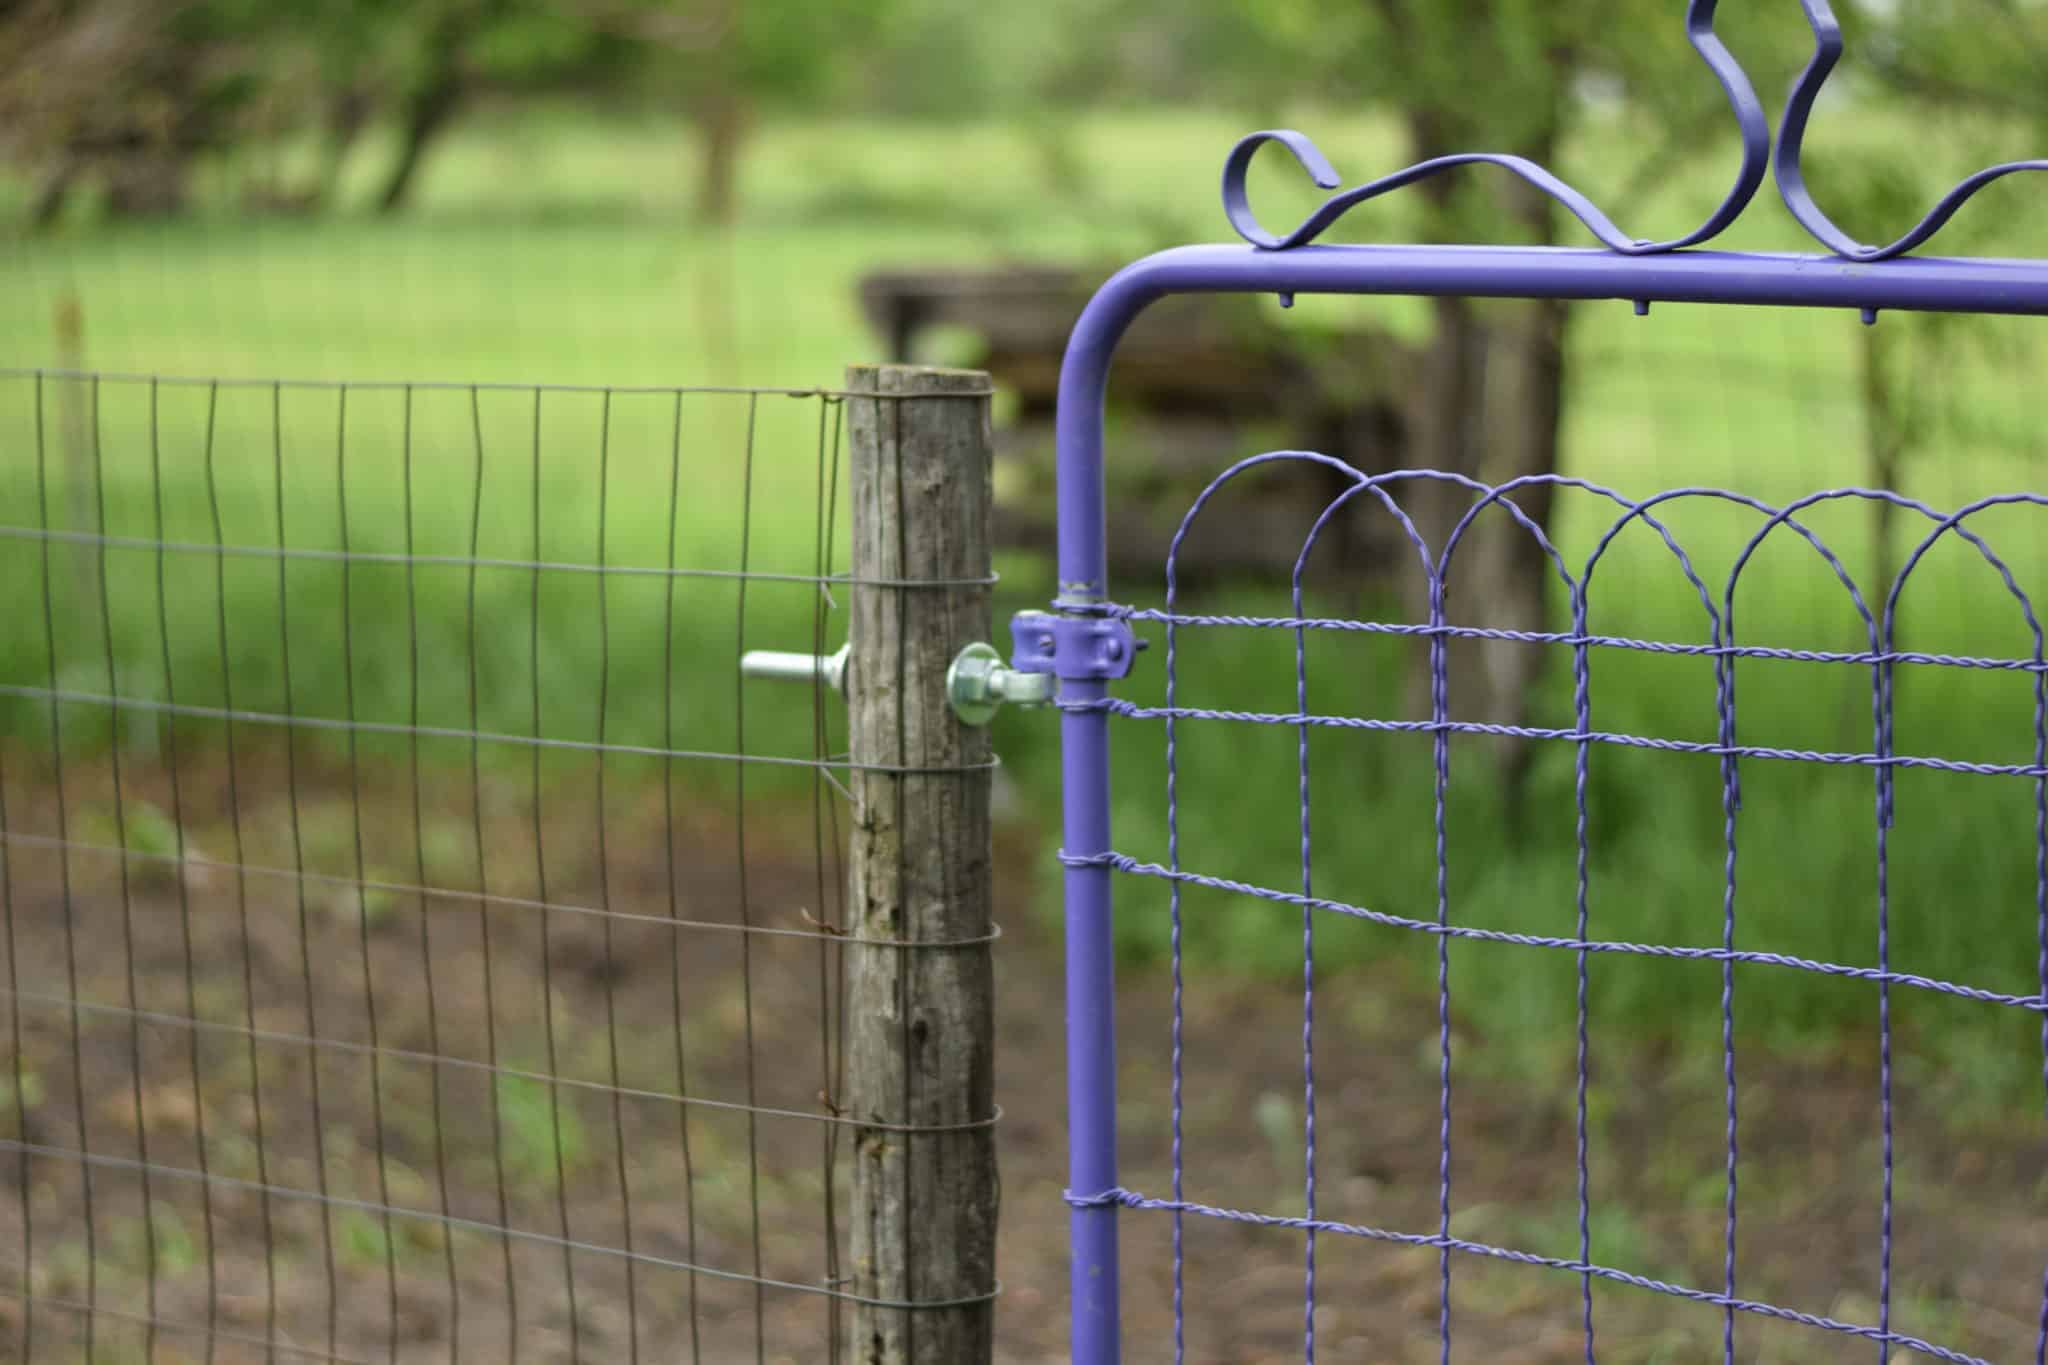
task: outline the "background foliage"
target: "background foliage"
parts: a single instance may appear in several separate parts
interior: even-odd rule
[[[1168,242],[1219,236],[1213,175],[1231,139],[1251,127],[1304,126],[1354,180],[1442,150],[1488,147],[1538,155],[1644,235],[1683,232],[1721,197],[1732,161],[1724,103],[1662,0],[1401,0],[1250,3],[727,0],[684,6],[617,0],[28,1],[0,7],[0,209],[14,234],[0,253],[0,359],[199,374],[810,384],[873,352],[852,293],[867,268],[1035,257],[1102,265]],[[1770,498],[1863,481],[1944,503],[2039,481],[2027,399],[2032,330],[2015,325],[1659,309],[1650,322],[1595,308],[1552,316],[1333,300],[1297,309],[1302,328],[1366,314],[1421,343],[1514,365],[1557,356],[1548,405],[1472,390],[1482,422],[1415,461],[1496,473],[1503,431],[1537,432],[1528,460],[1638,492],[1676,483],[1726,483]],[[2009,0],[1939,6],[1841,7],[1856,56],[1815,127],[1811,171],[1831,213],[1872,239],[1900,231],[1955,178],[2048,134],[2048,7]],[[2030,980],[2032,871],[2026,784],[1924,777],[1902,786],[1893,889],[1902,967],[2010,989]],[[1703,943],[1718,934],[1719,784],[1711,764],[1601,753],[1594,768],[1596,927],[1613,936]],[[1757,945],[1859,963],[1872,958],[1868,774],[1784,770],[1755,777],[1746,810],[1750,886],[1772,887]],[[1433,896],[1425,742],[1318,737],[1319,873],[1330,895],[1416,914]],[[1495,847],[1463,864],[1455,903],[1473,921],[1564,932],[1572,894],[1569,751],[1535,757],[1521,798],[1538,815],[1522,843],[1499,848],[1502,801],[1476,755],[1453,788],[1453,835]],[[1183,838],[1224,874],[1290,884],[1293,759],[1260,736],[1215,731],[1183,748]],[[340,661],[332,574],[297,578],[296,704],[335,711],[342,667],[356,668],[358,713],[401,719],[412,664],[373,583],[359,583],[353,664]],[[1343,238],[1582,241],[1576,226],[1484,171],[1355,213]],[[2013,762],[2031,735],[2027,689],[2006,678],[1907,680],[1900,743]],[[544,476],[568,553],[609,506],[613,556],[658,558],[668,529],[629,487],[588,488],[588,411],[566,403]],[[1868,677],[1758,671],[1742,685],[1760,741],[1861,748]],[[1473,948],[1460,959],[1475,1024],[1507,1056],[1570,1016],[1570,963],[1535,972]],[[1602,662],[1598,702],[1607,728],[1696,737],[1711,714],[1710,672],[1653,661]],[[1814,648],[1858,648],[1854,621],[1815,566],[1786,551],[1755,568],[1757,638]],[[1921,647],[1999,654],[2026,644],[1961,558],[1929,565],[1907,628]],[[704,566],[729,562],[741,523],[732,409],[694,418],[686,549]],[[1716,973],[1606,970],[1594,1009],[1657,1038],[1709,1024]],[[1193,643],[1202,705],[1291,706],[1291,647],[1225,636]],[[591,732],[588,602],[547,605],[537,655],[503,665],[547,674],[553,732]],[[115,527],[148,536],[156,513],[144,418],[133,394],[109,397],[98,419]],[[659,623],[622,596],[617,657],[608,732],[622,742],[657,742]],[[1724,3],[1725,31],[1771,107],[1809,48],[1797,4]],[[1653,545],[1629,546],[1609,628],[1687,641],[1703,632]],[[1216,905],[1189,946],[1260,973],[1295,968],[1299,931],[1259,906]],[[2047,247],[2027,184],[1991,191],[1952,228],[1951,249],[2038,255]],[[423,403],[415,437],[442,459],[414,495],[420,525],[461,527],[466,419]],[[391,476],[358,484],[373,535],[398,535],[397,415],[374,404],[351,415],[351,459]],[[1119,821],[1141,855],[1161,822],[1159,734],[1131,726],[1122,735]],[[164,408],[168,514],[207,534],[198,412],[185,399]],[[1868,994],[1784,978],[1785,1008],[1755,1026],[1805,1040],[1867,1023]],[[1826,532],[1858,573],[1883,582],[1918,529],[1859,507],[1840,509]],[[1331,644],[1320,668],[1360,680],[1348,709],[1401,713],[1411,655]],[[146,577],[112,611],[123,683],[147,691],[163,654]],[[32,631],[0,639],[0,674],[31,687],[97,657],[91,619],[46,653]],[[1042,717],[1008,717],[1000,741],[1027,808],[1050,809],[1056,786]],[[265,414],[222,408],[222,451],[252,471],[244,532],[264,535]],[[0,415],[7,505],[36,515],[37,446],[19,392]],[[1556,622],[1560,598],[1511,571],[1481,581],[1473,619]],[[762,501],[753,508],[756,566],[805,568],[814,528]],[[1568,684],[1554,660],[1493,702],[1541,724],[1568,720]],[[1994,1023],[1928,1006],[1926,1038],[1941,1056],[2024,1056],[1980,1045]],[[1279,223],[1315,202],[1296,170],[1273,157],[1254,171],[1262,214]],[[751,638],[808,642],[810,604],[761,593],[748,605]],[[719,747],[734,680],[691,680],[692,742]],[[685,619],[684,657],[724,657],[732,603],[708,599]],[[1998,537],[2029,589],[2048,585],[2039,525],[2013,516]],[[278,705],[281,665],[255,644],[237,661],[239,705]],[[1807,249],[1766,192],[1731,245]],[[620,417],[621,471],[662,462],[660,415]],[[753,732],[807,736],[809,701],[761,696]],[[768,426],[760,459],[807,475],[814,434]],[[203,628],[172,666],[201,699],[222,667]],[[1159,909],[1132,897],[1125,946],[1141,960],[1160,948]],[[330,459],[328,414],[288,413],[291,448]],[[1392,942],[1361,932],[1323,945],[1332,968],[1385,956]],[[324,538],[335,492],[306,481],[295,533]],[[9,541],[3,560],[32,601],[46,581],[31,546]],[[1696,528],[1721,570],[1751,529],[1737,520]],[[422,617],[455,631],[464,607],[423,578]],[[1598,522],[1565,504],[1552,530],[1582,554]],[[1018,606],[1045,598],[1040,565],[1006,565]],[[461,708],[454,673],[426,681],[427,704]],[[203,572],[180,595],[197,622],[214,609]],[[31,706],[8,713],[22,742],[46,743]],[[281,609],[252,577],[245,602],[255,620]],[[1320,583],[1328,606],[1361,609],[1350,584]],[[522,419],[485,413],[494,443]],[[506,508],[506,553],[528,533]]]

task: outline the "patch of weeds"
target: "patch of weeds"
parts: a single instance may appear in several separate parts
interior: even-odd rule
[[[1589,1259],[1593,1264],[1669,1280],[1683,1279],[1673,1267],[1663,1264],[1656,1238],[1632,1210],[1619,1206],[1595,1207],[1589,1211],[1588,1232]],[[1578,1208],[1574,1201],[1511,1220],[1513,1246],[1573,1259],[1579,1254]]]
[[[1725,1172],[1674,1143],[1655,1143],[1650,1146],[1648,1162],[1644,1176],[1645,1185],[1665,1203],[1688,1210],[1716,1209],[1723,1205],[1725,1194]]]
[[[373,933],[391,923],[398,906],[398,899],[395,893],[381,887],[329,886],[315,903],[327,914],[340,921],[351,923],[360,918]]]
[[[1907,1051],[1896,1060],[1899,1083],[1934,1100],[1948,1134],[1959,1137],[2007,1127],[2038,1112],[2041,1075],[2038,1041],[2027,1039],[2029,1046],[2011,1047],[1986,1046],[1981,1040],[1958,1037],[1938,1040],[1931,1049]]]
[[[748,1183],[736,1173],[736,1168],[731,1162],[712,1162],[699,1153],[696,1159],[696,1175],[693,1192],[697,1214],[702,1224],[736,1233],[742,1229],[749,1210],[750,1198]]]
[[[123,1218],[112,1221],[106,1255],[109,1262],[119,1268],[141,1274],[149,1270],[151,1232],[154,1236],[155,1267],[160,1275],[178,1275],[197,1266],[201,1259],[197,1243],[186,1226],[184,1218],[175,1207],[157,1201],[152,1207],[148,1226],[139,1217]]]
[[[178,855],[181,839],[179,828],[171,816],[151,802],[130,800],[125,803],[124,815],[127,846],[131,851],[148,855],[152,858],[174,858]]]
[[[447,1240],[448,1230],[446,1225],[430,1218],[405,1217],[394,1220],[394,1232],[400,1243],[402,1261],[408,1254],[425,1254],[439,1252]]]
[[[550,1189],[556,1188],[558,1171],[574,1170],[584,1158],[588,1146],[586,1130],[572,1103],[558,1102],[549,1084],[525,1077],[499,1076],[495,1092],[503,1139],[503,1158],[507,1177],[522,1184],[539,1183]]]
[[[348,1209],[337,1219],[335,1229],[337,1254],[345,1262],[359,1266],[382,1267],[396,1254],[391,1233],[385,1226],[385,1219],[364,1210]]]
[[[90,1264],[83,1242],[65,1242],[48,1250],[43,1256],[36,1287],[39,1292],[58,1298],[82,1297],[88,1285]]]
[[[385,1078],[385,1115],[388,1134],[396,1140],[390,1146],[400,1150],[432,1152],[438,1135],[446,1143],[451,1153],[458,1151],[463,1141],[463,1111],[455,1108],[445,1115],[445,1130],[437,1130],[431,1077],[402,1074]],[[398,1197],[402,1171],[407,1182],[411,1181],[410,1168],[392,1157],[388,1162],[392,1173],[394,1197]]]
[[[1515,1210],[1509,1205],[1498,1203],[1475,1203],[1456,1209],[1452,1215],[1450,1229],[1453,1236],[1480,1242],[1500,1242],[1517,1225],[1514,1216]]]
[[[1288,1160],[1301,1141],[1301,1127],[1291,1100],[1280,1092],[1268,1091],[1261,1095],[1255,1107],[1254,1117],[1261,1134],[1271,1150],[1277,1165]]]
[[[391,1203],[396,1208],[429,1212],[437,1210],[436,1186],[424,1173],[396,1158],[386,1158],[386,1182]],[[438,1251],[446,1241],[447,1227],[433,1219],[410,1216],[395,1216],[392,1221],[392,1234],[397,1242],[401,1260],[410,1253]]]
[[[425,869],[425,881],[428,886],[470,890],[475,884],[477,862],[473,831],[467,823],[438,818],[426,824],[420,834],[419,854]]]
[[[20,1070],[17,1093],[17,1077],[12,1067],[0,1069],[0,1131],[11,1132],[17,1113],[35,1112],[46,1100],[46,1087],[38,1071],[25,1067]]]
[[[382,876],[371,866],[358,867],[358,815],[348,802],[330,801],[302,805],[298,826],[301,858],[307,871],[324,877],[384,881],[401,880]],[[314,902],[323,912],[348,924],[362,918],[373,931],[389,921],[397,907],[397,895],[381,888],[321,883],[311,886]]]
[[[215,1128],[208,1130],[207,1145],[211,1172],[218,1177],[235,1180],[256,1180],[261,1173],[257,1147],[252,1139],[230,1129]]]
[[[1642,1343],[1645,1365],[1674,1365],[1699,1359],[1704,1343],[1697,1332],[1682,1328],[1672,1327],[1659,1330],[1653,1337]]]
[[[1894,1299],[1892,1320],[1895,1330],[1903,1330],[1937,1344],[1960,1344],[1966,1339],[1970,1322],[1963,1302],[1952,1296],[1911,1291]]]
[[[346,803],[331,801],[303,801],[298,810],[298,835],[300,855],[308,871],[330,876],[348,876],[354,873],[356,849],[356,830],[353,812]]]
[[[180,866],[181,840],[179,827],[170,815],[152,802],[131,797],[122,800],[118,812],[111,803],[81,812],[81,823],[87,841],[107,846],[119,845],[137,856],[130,862],[130,875],[137,886],[160,889],[176,886]],[[189,856],[192,850],[188,847],[181,850]]]
[[[1968,1335],[1970,1322],[1963,1303],[1953,1298],[1908,1288],[1893,1292],[1890,1321],[1893,1331],[1909,1334],[1942,1346],[1959,1347]],[[1857,1292],[1843,1292],[1828,1307],[1828,1315],[1840,1321],[1856,1323],[1876,1323],[1879,1319],[1879,1305],[1874,1296]]]
[[[1300,1113],[1287,1095],[1277,1091],[1265,1091],[1256,1101],[1253,1112],[1254,1121],[1267,1147],[1276,1179],[1287,1180],[1300,1171],[1304,1158],[1304,1132]],[[1299,1189],[1291,1189],[1280,1197],[1282,1203],[1290,1196],[1299,1197]]]

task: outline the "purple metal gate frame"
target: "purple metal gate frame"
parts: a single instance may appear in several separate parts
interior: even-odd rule
[[[1744,211],[1773,161],[1766,114],[1744,73],[1713,33],[1715,0],[1691,0],[1688,21],[1693,45],[1724,87],[1743,139],[1743,163],[1727,200],[1699,230],[1667,243],[1630,239],[1586,198],[1539,166],[1513,156],[1471,155],[1440,158],[1336,195],[1285,237],[1263,230],[1250,210],[1244,178],[1255,151],[1268,140],[1285,146],[1324,189],[1338,186],[1337,176],[1306,136],[1290,131],[1252,133],[1230,153],[1224,175],[1225,213],[1247,245],[1190,246],[1153,255],[1120,271],[1096,293],[1072,332],[1060,382],[1057,435],[1059,617],[1043,618],[1028,644],[1020,630],[1017,667],[1058,674],[1061,712],[1066,959],[1072,1359],[1079,1365],[1111,1365],[1120,1360],[1118,1212],[1139,1201],[1118,1186],[1111,877],[1116,868],[1110,829],[1109,683],[1129,670],[1135,642],[1107,590],[1104,407],[1110,370],[1121,336],[1147,305],[1174,294],[1310,294],[1632,301],[1641,313],[1657,302],[1859,310],[1867,323],[1891,310],[2048,315],[2048,261],[1902,258],[1934,235],[1984,184],[2021,170],[2048,170],[2048,162],[2017,162],[1981,171],[1950,192],[1911,233],[1887,246],[1864,246],[1834,226],[1809,195],[1801,170],[1802,142],[1815,99],[1843,51],[1840,31],[1825,0],[1801,0],[1815,38],[1815,54],[1786,101],[1775,150],[1776,179],[1785,206],[1830,255],[1750,254],[1687,250],[1717,235]],[[1423,246],[1314,246],[1311,241],[1355,205],[1444,170],[1474,162],[1505,168],[1549,194],[1603,242],[1604,249]],[[1954,1360],[1972,1358],[1906,1337],[1765,1308],[1766,1312],[1861,1336]],[[1732,1297],[1652,1285],[1663,1290],[1735,1308]],[[2048,1013],[2048,986],[2041,996],[2005,1002]]]

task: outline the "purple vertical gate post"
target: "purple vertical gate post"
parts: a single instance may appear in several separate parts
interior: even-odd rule
[[[1063,842],[1070,860],[1064,873],[1067,1006],[1069,1183],[1070,1195],[1085,1200],[1118,1186],[1111,868],[1080,861],[1110,852],[1108,716],[1101,710],[1067,709],[1062,712]],[[1102,437],[1107,372],[1117,339],[1150,295],[1127,299],[1113,285],[1104,288],[1079,319],[1063,361],[1057,419],[1059,596],[1055,605],[1066,613],[1086,614],[1107,601]],[[1112,1203],[1078,1203],[1070,1210],[1071,1352],[1075,1365],[1116,1365],[1120,1358],[1118,1208]],[[1107,696],[1107,684],[1098,676],[1086,676],[1078,660],[1059,660],[1061,701],[1084,703]]]
[[[1100,1194],[1117,1185],[1114,987],[1110,869],[1103,865],[1069,866],[1065,872],[1068,1086],[1069,1188],[1078,1197]],[[1072,1319],[1071,1346],[1075,1365],[1115,1365],[1119,1358],[1118,1209],[1113,1205],[1077,1205],[1070,1210]],[[1069,855],[1088,856],[1109,851],[1107,715],[1099,711],[1068,711],[1062,715],[1063,839]],[[1063,700],[1090,700],[1107,694],[1104,682],[1061,682]]]

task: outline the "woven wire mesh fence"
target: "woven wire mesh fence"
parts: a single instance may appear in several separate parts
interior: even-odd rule
[[[1171,1018],[1124,1046],[1161,1055],[1165,1096],[1123,1089],[1122,1104],[1150,1118],[1126,1151],[1123,1186],[1067,1192],[1071,1205],[1121,1207],[1150,1292],[1171,1298],[1172,1359],[1218,1359],[1234,1348],[1231,1288],[1293,1246],[1302,1355],[1575,1359],[1924,1357],[2041,1360],[2048,1338],[2037,1189],[1990,1211],[1946,1194],[1983,1156],[1981,1129],[1947,1126],[1962,1095],[1996,1112],[2009,1160],[2034,1161],[2048,1070],[2048,669],[2033,594],[2041,589],[2040,494],[1986,497],[1946,510],[1891,492],[1847,487],[1780,504],[1706,487],[1635,498],[1577,479],[1543,475],[1495,486],[1424,470],[1369,477],[1323,455],[1286,451],[1247,458],[1214,479],[1180,524],[1156,607],[1128,600],[1105,613],[1164,633],[1162,693],[1062,705],[1108,711],[1123,743],[1164,766],[1164,829],[1120,820],[1118,852],[1065,860],[1121,873],[1120,919],[1164,923]],[[1231,498],[1251,482],[1336,469],[1351,480],[1303,539],[1288,610],[1263,615],[1189,606],[1175,591],[1177,559],[1229,523]],[[1317,542],[1346,516],[1386,518],[1407,550],[1423,610],[1330,612],[1308,590]],[[1287,1094],[1288,1039],[1254,1040],[1204,978],[1223,956],[1293,934],[1303,993]],[[1536,545],[1558,628],[1495,628],[1452,591],[1487,539]],[[1545,664],[1566,678],[1561,716],[1484,717],[1458,686],[1482,669],[1531,681]],[[1244,1074],[1247,1054],[1275,1068],[1257,1105],[1269,1161],[1207,1139],[1248,1096],[1214,1094],[1203,1062]],[[1882,582],[1852,571],[1828,539],[1861,540],[1874,507],[1891,508],[1904,546]],[[1417,946],[1433,989],[1407,1000],[1360,966]],[[1788,1088],[1848,1076],[1855,1107],[1824,1123]],[[1392,1108],[1411,1045],[1437,1096],[1426,1116]],[[1564,878],[1525,880],[1519,849],[1546,841],[1571,852]],[[1503,810],[1503,771],[1538,770],[1519,817]],[[1825,1066],[1787,1067],[1783,1048],[1826,1035]],[[1602,849],[1658,819],[1644,863]],[[1798,584],[1841,628],[1781,609]],[[1499,1033],[1548,1033],[1552,1053],[1501,1047]],[[1556,538],[1523,507],[1557,495]],[[1929,648],[1934,638],[1998,641],[2000,652]],[[1551,1110],[1526,1100],[1531,1076],[1559,1096]],[[1414,667],[1409,704],[1384,683]]]
[[[750,640],[829,653],[844,636],[843,394],[788,391],[255,383],[8,370],[0,375],[0,542],[13,613],[0,644],[0,849],[8,1060],[0,1075],[0,1353],[15,1359],[836,1359],[847,1312],[843,999],[843,711],[817,687],[742,690],[736,660]]]

